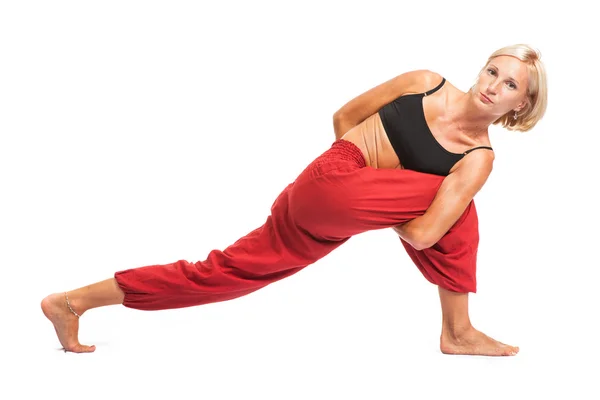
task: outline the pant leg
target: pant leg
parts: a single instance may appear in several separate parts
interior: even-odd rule
[[[302,229],[298,229],[292,221],[289,209],[289,193],[294,184],[291,184],[280,194],[271,207],[271,212],[262,226],[252,231],[223,250],[213,249],[204,260],[193,263],[183,260],[168,264],[152,265],[115,272],[115,279],[125,294],[124,303],[126,307],[143,310],[155,310],[179,308],[230,300],[249,294],[272,283],[292,275],[323,257],[347,241],[318,241]]]

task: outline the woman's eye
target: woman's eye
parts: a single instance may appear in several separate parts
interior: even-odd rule
[[[495,71],[492,69],[488,69],[488,72],[493,75],[494,73],[495,75]]]

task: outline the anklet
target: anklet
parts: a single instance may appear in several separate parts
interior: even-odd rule
[[[81,316],[78,314],[71,308],[67,294],[67,292],[65,292],[66,301],[67,305],[71,312],[79,318]]]

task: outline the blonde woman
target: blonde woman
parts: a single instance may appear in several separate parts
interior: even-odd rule
[[[112,278],[70,291],[51,294],[42,300],[41,309],[53,325],[65,351],[93,352],[96,346],[81,345],[78,338],[79,318],[90,309],[110,305],[119,305],[142,310],[173,309],[235,299],[290,276],[321,259],[353,236],[370,230],[393,228],[413,261],[429,281],[438,286],[443,317],[439,348],[443,353],[496,356],[517,354],[518,348],[494,340],[472,327],[468,312],[468,293],[476,290],[475,270],[478,233],[473,198],[487,180],[492,170],[494,154],[487,129],[493,124],[499,124],[507,129],[525,132],[533,128],[545,113],[547,99],[546,76],[539,52],[526,45],[513,45],[494,52],[481,70],[473,87],[465,93],[437,73],[425,70],[407,72],[379,85],[351,100],[334,114],[335,142],[284,189],[274,202],[264,224],[223,250],[212,250],[205,260],[193,263],[183,260],[164,265],[151,265],[116,272]]]

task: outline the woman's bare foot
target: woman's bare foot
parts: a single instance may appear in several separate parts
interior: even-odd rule
[[[77,353],[93,352],[96,348],[92,346],[81,345],[78,340],[79,317],[72,313],[67,305],[66,298],[64,293],[50,295],[43,299],[41,303],[41,307],[46,317],[52,322],[59,340],[65,351],[69,351]],[[70,304],[76,311],[76,307],[71,300]]]
[[[79,316],[89,310],[100,307],[111,305],[123,304],[125,294],[121,289],[116,279],[113,277],[64,293],[59,293],[50,295],[43,299],[41,303],[41,307],[46,317],[52,322],[59,340],[65,351],[69,351],[79,353],[95,352],[95,346],[81,345],[78,340],[79,320]]]
[[[493,339],[472,327],[470,327],[457,333],[449,330],[442,330],[440,345],[441,352],[445,354],[462,355],[502,356],[515,356],[519,351],[519,347],[510,346]]]

